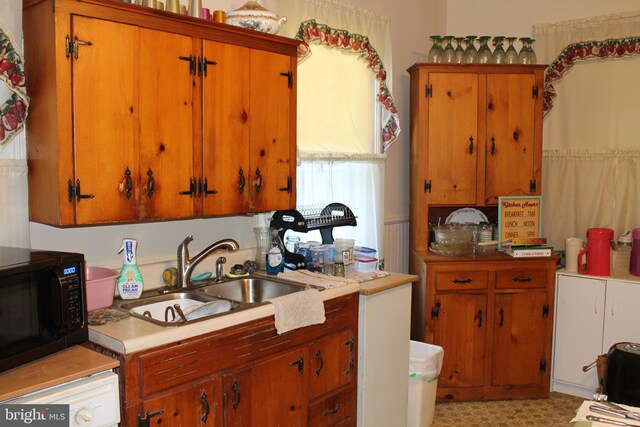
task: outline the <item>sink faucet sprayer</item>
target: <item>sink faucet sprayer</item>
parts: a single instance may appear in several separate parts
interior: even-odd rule
[[[180,288],[184,288],[188,287],[193,270],[197,264],[214,252],[220,250],[224,250],[234,252],[239,249],[238,243],[232,239],[224,239],[212,244],[191,259],[189,257],[188,244],[193,240],[193,236],[191,235],[186,237],[182,243],[178,246],[177,255],[177,278],[176,287]]]

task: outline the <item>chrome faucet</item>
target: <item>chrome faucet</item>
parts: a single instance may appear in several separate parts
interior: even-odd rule
[[[223,256],[217,258],[216,263],[216,272],[215,279],[216,283],[221,283],[223,280],[223,264],[226,263],[226,258]]]
[[[176,288],[187,288],[189,285],[191,276],[194,268],[198,264],[204,259],[215,251],[224,250],[234,252],[239,249],[238,243],[232,239],[224,239],[212,244],[191,259],[189,257],[188,244],[193,240],[193,236],[191,235],[186,237],[182,243],[178,246],[177,255],[177,277]]]

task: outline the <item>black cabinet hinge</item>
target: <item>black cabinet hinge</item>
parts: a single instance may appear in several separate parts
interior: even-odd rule
[[[293,177],[289,176],[287,178],[287,185],[288,186],[279,188],[279,191],[288,192],[288,193],[292,193],[292,178]]]
[[[431,319],[438,319],[439,317],[439,313],[441,304],[438,300],[433,308],[432,307],[431,314]]]
[[[541,360],[539,368],[540,372],[542,373],[546,372],[546,360],[542,359],[544,360]]]
[[[432,85],[427,85],[425,89],[426,89],[425,94],[426,97],[433,97]]]
[[[549,314],[549,306],[548,304],[544,304],[542,310],[542,317],[544,318],[548,318]]]
[[[532,98],[538,99],[538,86],[533,86],[532,89]]]
[[[142,417],[138,414],[138,427],[149,427],[151,418],[162,414],[166,411],[162,410],[155,412],[151,413],[147,410],[145,415],[146,416]]]
[[[535,179],[531,180],[530,181],[530,193],[535,193],[537,189],[537,183]]]
[[[424,183],[424,192],[427,193],[427,192],[431,193],[432,186],[431,181],[432,180],[425,180]]]
[[[293,86],[293,75],[292,71],[287,71],[289,72],[281,72],[280,75],[286,77],[287,77],[288,83],[288,88],[292,88]]]
[[[68,181],[68,200],[71,204],[75,198],[78,203],[83,199],[90,199],[96,197],[92,194],[81,194],[80,182],[79,178],[74,185],[72,180],[70,178]]]

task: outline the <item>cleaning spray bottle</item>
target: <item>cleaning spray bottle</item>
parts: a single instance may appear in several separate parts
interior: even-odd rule
[[[134,239],[124,238],[118,253],[124,252],[123,257],[123,265],[120,272],[120,275],[117,280],[117,288],[122,299],[134,299],[139,298],[143,290],[143,279],[136,263],[136,253],[137,241]]]

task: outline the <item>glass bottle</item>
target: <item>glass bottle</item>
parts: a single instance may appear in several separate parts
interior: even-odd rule
[[[437,35],[433,35],[429,38],[434,42],[429,52],[427,57],[427,61],[431,63],[439,63],[443,62],[444,51],[441,45],[442,41],[442,37]]]
[[[508,46],[505,52],[505,58],[504,62],[507,64],[517,64],[518,62],[518,53],[515,48],[513,43],[518,38],[516,37],[505,37],[508,42]]]
[[[448,35],[450,36],[443,36],[446,41],[446,45],[444,49],[443,60],[444,63],[455,63],[455,49],[453,48],[452,41],[454,37],[455,36]]]
[[[506,53],[503,47],[504,36],[494,36],[493,39],[494,49],[492,57],[492,62],[496,64],[501,64],[505,62]]]
[[[482,36],[478,38],[480,43],[480,47],[478,50],[478,63],[483,64],[487,64],[491,63],[492,59],[492,53],[488,45],[488,40],[492,37],[488,36]]]
[[[470,35],[465,38],[466,43],[466,47],[464,53],[464,63],[477,63],[478,57],[478,52],[475,47],[474,44],[476,37],[475,35]]]
[[[455,59],[454,62],[460,64],[460,63],[464,63],[464,49],[462,46],[462,42],[464,39],[464,37],[455,37],[456,43],[455,55]]]

